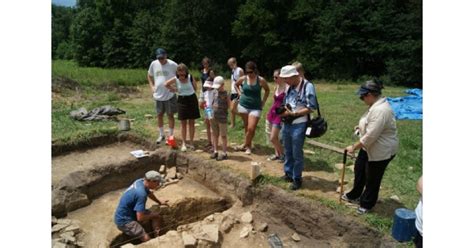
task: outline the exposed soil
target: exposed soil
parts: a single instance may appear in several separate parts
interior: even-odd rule
[[[52,183],[55,184],[67,175],[73,172],[80,171],[86,171],[94,168],[98,168],[102,166],[106,166],[110,164],[120,164],[127,161],[132,161],[136,159],[130,155],[130,151],[140,149],[140,146],[130,142],[124,142],[106,145],[98,148],[84,151],[74,152],[64,155],[53,157],[52,162]]]
[[[241,238],[240,233],[245,225],[237,222],[229,233],[219,232],[220,241],[212,247],[268,247],[267,236],[271,233],[277,233],[287,247],[391,247],[395,245],[391,239],[364,224],[357,218],[340,214],[316,201],[311,201],[273,186],[255,186],[244,176],[250,173],[251,161],[260,162],[264,173],[276,176],[281,175],[282,163],[265,161],[267,154],[256,153],[249,156],[239,152],[230,152],[230,160],[219,162],[209,160],[206,153],[191,152],[185,153],[171,151],[165,147],[152,151],[149,158],[135,159],[129,152],[138,149],[144,149],[143,145],[126,141],[86,150],[75,151],[53,157],[53,197],[64,206],[62,211],[54,210],[55,202],[53,198],[53,214],[58,217],[68,214],[68,218],[80,220],[85,242],[94,247],[106,247],[113,243],[123,242],[126,237],[121,237],[120,233],[113,223],[113,215],[122,191],[136,179],[142,177],[145,171],[152,169],[159,170],[159,165],[176,166],[178,172],[184,173],[184,179],[156,192],[157,196],[171,200],[171,206],[168,210],[156,208],[151,200],[146,203],[153,209],[161,212],[168,229],[163,231],[178,229],[177,233],[172,231],[139,247],[146,247],[157,242],[164,244],[180,237],[182,231],[187,229],[183,225],[191,229],[202,224],[201,220],[210,214],[224,212],[228,215],[239,217],[242,212],[251,211],[254,216],[255,226],[265,222],[269,225],[267,233],[253,232],[246,238]],[[299,194],[317,191],[320,196],[336,198],[337,176],[327,172],[304,171],[305,183]],[[297,243],[291,239],[291,235],[296,232],[300,235],[301,241]],[[216,214],[216,222],[223,221],[224,215]],[[230,210],[224,210],[232,206]]]

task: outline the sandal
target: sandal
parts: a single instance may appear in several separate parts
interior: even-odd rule
[[[271,156],[267,158],[267,161],[272,161],[281,159],[278,155],[272,154]]]

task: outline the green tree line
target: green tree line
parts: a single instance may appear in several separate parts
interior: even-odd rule
[[[330,80],[356,80],[377,76],[385,82],[400,85],[422,85],[422,4],[421,0],[255,0],[190,0],[186,1],[170,0],[165,1],[155,0],[79,0],[74,8],[52,6],[52,58],[74,59],[79,65],[114,68],[146,68],[154,58],[154,50],[158,47],[166,48],[170,58],[196,68],[204,56],[211,58],[216,68],[224,68],[227,59],[232,56],[237,57],[240,67],[248,60],[255,60],[262,74],[269,75],[273,69],[297,60],[304,64],[310,78]]]

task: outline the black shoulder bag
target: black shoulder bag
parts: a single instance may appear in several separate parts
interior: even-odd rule
[[[308,118],[306,131],[305,133],[306,137],[311,138],[315,138],[320,137],[326,133],[327,129],[327,121],[321,116],[320,111],[319,105],[316,94],[315,97],[317,106],[317,110],[318,116],[315,118],[311,119],[311,118],[310,114],[308,114]],[[305,85],[303,90],[305,91],[306,85]],[[303,92],[303,96],[305,96],[305,92]]]

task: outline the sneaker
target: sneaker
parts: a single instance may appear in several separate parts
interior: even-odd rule
[[[161,142],[165,140],[165,136],[160,135],[157,139],[156,142],[156,144],[160,144]]]
[[[245,153],[247,155],[251,155],[252,151],[251,153],[251,148],[246,148]]]
[[[212,159],[217,159],[218,155],[218,154],[219,153],[215,152],[209,157]]]
[[[192,151],[196,150],[195,149],[194,145],[186,145],[188,149],[190,149]]]
[[[274,154],[272,155],[266,159],[268,160],[266,161],[272,161],[281,159],[280,158],[280,157]]]
[[[283,176],[279,178],[287,182],[293,182],[293,179],[287,175],[286,174]]]
[[[302,181],[300,180],[294,180],[292,184],[290,185],[289,189],[294,191],[300,189],[302,185]]]
[[[210,143],[206,145],[204,149],[205,150],[209,152],[213,152],[213,148],[214,149],[212,144]]]
[[[280,163],[284,163],[285,161],[285,156],[283,155],[284,156],[280,156],[278,162]]]
[[[359,198],[355,199],[352,199],[348,198],[347,194],[343,194],[341,198],[344,201],[354,204],[359,204]]]
[[[183,144],[181,148],[182,153],[183,152],[186,152],[187,150],[187,148],[185,144]]]
[[[228,157],[226,153],[222,154],[219,154],[217,158],[215,159],[218,161],[220,161],[228,159]]]
[[[243,145],[238,145],[234,147],[234,150],[237,151],[245,151],[246,147],[242,144]]]
[[[360,207],[357,209],[357,213],[361,215],[365,214],[369,212],[369,209],[363,208],[364,207]]]

